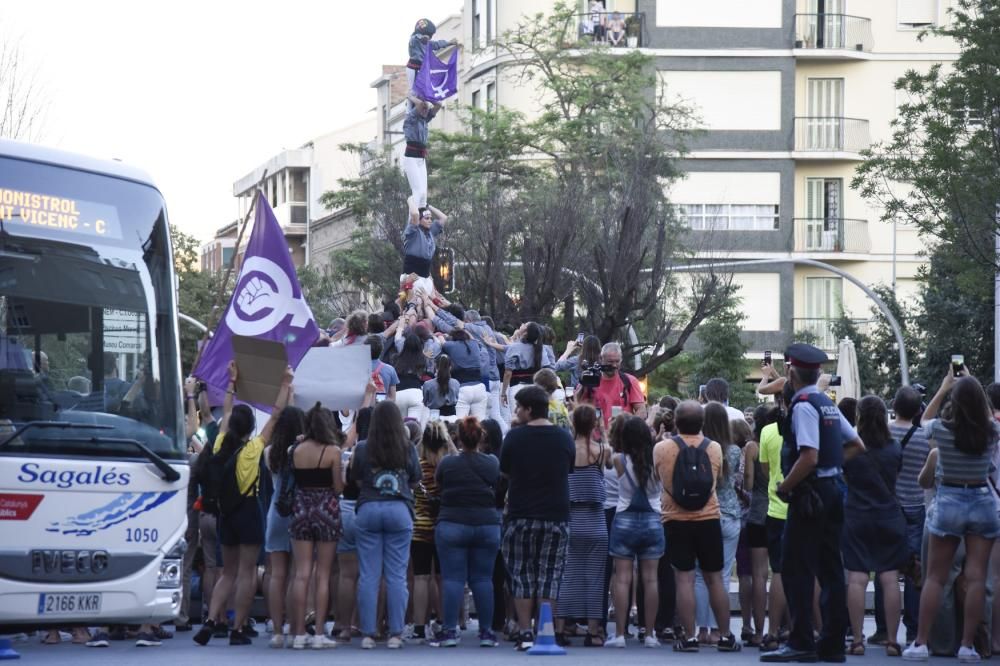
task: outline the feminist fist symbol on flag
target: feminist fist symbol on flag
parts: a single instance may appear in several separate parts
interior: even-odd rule
[[[248,315],[252,316],[258,313],[265,308],[273,308],[272,299],[275,295],[269,284],[261,280],[257,277],[254,277],[245,285],[238,298],[237,302],[241,310]]]

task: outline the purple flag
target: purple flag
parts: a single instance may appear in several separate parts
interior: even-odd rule
[[[258,192],[254,225],[231,300],[213,336],[207,344],[193,374],[217,391],[224,391],[228,385],[228,364],[233,358],[231,339],[234,334],[276,341],[285,344],[289,363],[294,369],[319,336],[319,330],[302,293],[283,233],[266,198]],[[260,408],[269,412],[273,406],[263,404]]]
[[[414,79],[413,91],[421,99],[431,102],[440,102],[456,94],[458,78],[457,74],[458,48],[454,49],[447,64],[443,63],[434,53],[429,43],[426,48],[424,60]]]

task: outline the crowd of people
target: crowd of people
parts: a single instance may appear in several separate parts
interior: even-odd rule
[[[995,485],[1000,386],[983,387],[965,370],[947,375],[929,404],[913,387],[901,387],[890,405],[874,395],[835,404],[825,390],[824,352],[800,343],[787,349],[784,375],[765,363],[758,394],[768,400],[744,411],[728,405],[729,382],[719,377],[701,387],[697,400],[668,397],[650,402],[637,378],[622,370],[622,347],[584,334],[556,357],[552,328],[530,321],[506,336],[486,317],[414,282],[381,313],[356,312],[333,322],[319,345],[368,345],[373,363],[363,407],[355,411],[290,407],[295,378],[291,368],[267,424],[256,430],[252,411],[234,401],[237,366],[218,421],[191,378],[188,384],[189,430],[204,432],[205,449],[192,460],[190,544],[200,544],[202,597],[208,612],[193,640],[201,644],[225,635],[232,646],[252,643],[251,605],[259,589],[267,600],[272,647],[323,649],[358,638],[362,649],[418,643],[451,648],[474,618],[480,646],[494,647],[505,637],[521,651],[534,645],[541,604],[551,605],[558,644],[623,648],[633,641],[652,649],[666,642],[678,651],[759,649],[762,662],[838,661],[882,645],[886,655],[925,660],[929,654],[955,654],[968,663],[1000,646],[1000,631],[991,629],[991,579],[1000,569],[991,548],[1000,531],[1000,495]],[[865,596],[871,574],[876,581],[878,633],[864,637]],[[731,631],[729,581],[738,580],[743,632]]]

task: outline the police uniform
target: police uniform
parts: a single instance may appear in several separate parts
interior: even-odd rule
[[[844,443],[857,438],[857,433],[832,401],[813,384],[799,389],[793,396],[785,425],[781,465],[784,476],[788,477],[803,448],[817,449],[817,462],[814,472],[790,491],[789,510],[782,543],[783,582],[792,624],[789,642],[779,650],[761,655],[761,661],[772,662],[814,661],[843,661],[845,633],[847,623],[846,590],[840,543],[844,518],[843,499],[835,481],[841,472]],[[827,358],[826,354],[812,345],[794,344],[786,352],[786,358],[793,366],[818,369]],[[814,580],[818,580],[822,590],[820,601],[823,623],[822,633],[818,642],[814,638],[813,616]]]

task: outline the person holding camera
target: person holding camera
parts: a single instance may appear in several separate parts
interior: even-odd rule
[[[580,377],[580,384],[576,392],[576,402],[593,404],[602,418],[606,430],[612,418],[619,413],[627,413],[645,418],[645,398],[637,378],[621,370],[622,356],[621,346],[614,341],[604,345],[601,351],[599,364],[592,365],[582,370]]]
[[[863,442],[835,405],[817,386],[822,364],[829,359],[823,351],[811,345],[796,342],[785,351],[790,366],[789,381],[794,389],[783,441],[781,464],[785,479],[778,487],[778,495],[790,504],[782,546],[783,582],[792,624],[789,641],[778,649],[761,655],[762,662],[839,661],[844,660],[847,617],[845,578],[840,543],[844,520],[844,503],[835,479],[841,474],[846,446],[863,452]],[[820,583],[823,626],[818,642],[813,633],[814,579]]]

